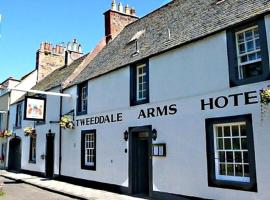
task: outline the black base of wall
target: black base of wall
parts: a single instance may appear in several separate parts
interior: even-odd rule
[[[129,193],[129,188],[127,187],[112,184],[104,183],[88,180],[82,179],[66,176],[60,175],[62,176],[55,175],[54,178],[56,180],[62,181],[77,185],[101,190],[108,191],[121,194],[129,195],[133,196]],[[174,194],[162,192],[153,191],[152,193],[152,197],[146,199],[161,200],[207,200],[200,198],[187,196]],[[22,169],[18,172],[35,176],[44,177],[45,177],[45,173],[33,171]]]
[[[81,186],[87,187],[95,189],[103,190],[112,192],[122,194],[128,194],[128,188],[126,187],[121,186],[112,184],[104,183],[93,181],[83,179],[73,178],[75,177],[64,176],[62,175],[57,177],[54,179],[74,184]]]
[[[45,173],[40,172],[36,171],[33,171],[22,169],[18,171],[7,170],[11,172],[23,173],[28,174],[33,176],[44,177],[45,177]]]
[[[157,200],[206,200],[206,199],[195,197],[193,197],[181,195],[174,194],[161,192],[153,191],[152,195],[152,199]]]

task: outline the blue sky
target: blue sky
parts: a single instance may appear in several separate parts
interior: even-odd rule
[[[82,45],[84,53],[89,52],[104,35],[104,18],[103,13],[110,8],[111,0],[78,0],[74,1],[64,0],[48,0],[44,1],[36,0],[0,0],[0,13],[2,16],[2,20],[0,24],[0,82],[11,76],[18,79],[35,68],[35,54],[39,46],[42,41],[47,41],[54,44],[58,43],[71,41],[73,38],[77,38]],[[127,4],[135,8],[138,16],[141,17],[165,4],[171,0],[149,0],[145,1],[139,0],[122,0],[123,5]],[[121,2],[117,0],[117,3]]]

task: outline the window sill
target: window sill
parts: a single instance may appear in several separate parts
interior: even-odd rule
[[[212,180],[214,181],[210,181],[208,184],[209,187],[214,187],[228,189],[240,190],[253,192],[257,192],[257,187],[256,183],[244,182],[235,181],[225,180]]]
[[[85,166],[81,166],[81,169],[85,170],[89,170],[96,171],[96,166],[89,166],[83,165]]]
[[[85,115],[88,113],[85,111],[81,112],[78,112],[77,111],[76,116]]]
[[[131,101],[130,106],[135,106],[144,104],[149,103],[149,99],[144,99],[146,100],[136,101]]]

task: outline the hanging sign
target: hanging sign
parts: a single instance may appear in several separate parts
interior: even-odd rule
[[[38,97],[33,97],[27,96],[25,97],[24,112],[24,120],[39,121],[45,121],[46,107],[46,98]]]

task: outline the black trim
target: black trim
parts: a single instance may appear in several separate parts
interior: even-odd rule
[[[29,151],[29,163],[35,164],[36,162],[36,157],[35,160],[30,159],[32,158],[33,151],[32,153],[33,138],[35,137],[30,136],[29,138],[30,140],[29,145],[30,143],[29,148],[30,146]],[[36,143],[35,144],[36,146]],[[35,148],[36,150],[36,147]]]
[[[77,94],[78,98],[77,96],[76,114],[77,116],[82,115],[83,115],[87,114],[88,104],[88,81],[86,81],[77,85]],[[87,100],[86,109],[85,111],[81,111],[82,107],[81,102],[81,91],[83,87],[86,87],[86,92]]]
[[[32,171],[24,169],[22,169],[21,168],[20,173],[30,174],[29,175],[42,177],[45,178],[45,173],[37,171]]]
[[[43,122],[41,121],[46,121],[46,98],[42,97],[26,96],[24,102],[24,120],[36,121]],[[27,118],[26,111],[27,113],[27,101],[28,99],[32,99],[43,100],[44,102],[44,110],[43,114],[42,119],[31,118]]]
[[[158,200],[207,200],[207,199],[195,197],[188,196],[175,194],[162,192],[153,191],[152,196],[153,199]]]
[[[96,189],[113,192],[116,193],[122,194],[126,194],[128,193],[128,189],[129,188],[118,185],[106,183],[99,182],[90,180],[82,179],[77,178],[63,175],[57,177],[54,179],[70,183],[77,185],[91,188]]]
[[[230,87],[241,85],[249,84],[262,81],[268,80],[270,79],[269,58],[266,33],[265,22],[263,17],[260,18],[250,22],[239,25],[241,26],[231,28],[227,30],[227,49],[228,57],[229,69],[230,83]],[[238,79],[238,70],[237,51],[235,33],[250,27],[254,26],[258,24],[258,27],[260,38],[261,53],[262,61],[254,64],[260,66],[262,69],[262,75],[256,76],[257,77],[252,77],[241,80]]]
[[[133,194],[134,188],[133,172],[134,168],[134,159],[135,155],[133,151],[133,140],[135,140],[135,133],[142,132],[147,132],[149,133],[148,138],[148,144],[149,148],[148,151],[149,155],[148,155],[150,158],[148,163],[149,169],[149,194],[150,198],[152,196],[153,188],[153,175],[152,152],[152,126],[150,125],[145,125],[147,126],[129,127],[128,131],[129,129],[129,148],[128,146],[129,152],[129,165],[128,169],[129,179],[129,194]]]
[[[81,169],[90,170],[96,170],[96,129],[91,129],[93,130],[82,130],[81,133]],[[94,166],[89,166],[85,165],[85,134],[94,134]]]
[[[149,60],[143,60],[145,61],[141,61],[134,64],[130,65],[130,106],[133,106],[142,104],[149,103]],[[137,101],[137,66],[142,64],[146,64],[146,81],[147,89],[146,98],[145,100]]]
[[[14,128],[16,129],[20,129],[22,126],[22,121],[23,115],[22,112],[23,112],[22,108],[23,110],[22,106],[22,102],[21,102],[17,104],[16,107],[15,126]],[[19,105],[20,107],[21,111],[20,109],[21,114],[20,125],[18,125],[18,115],[19,117],[18,113],[18,109]]]
[[[208,185],[211,187],[227,188],[231,189],[242,190],[248,191],[257,192],[256,171],[255,161],[254,144],[253,139],[252,116],[251,114],[242,115],[225,117],[213,118],[209,118],[205,120],[206,138],[206,146],[208,166]],[[248,149],[250,172],[250,183],[246,183],[235,181],[229,181],[217,180],[215,176],[215,160],[214,156],[215,152],[214,147],[214,137],[213,126],[214,124],[239,122],[242,121],[246,121],[247,133]]]

